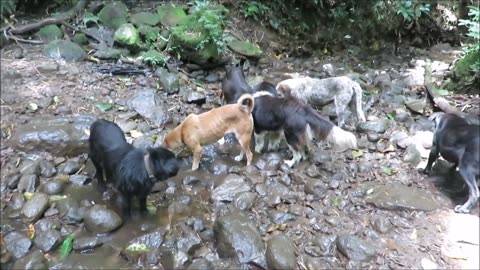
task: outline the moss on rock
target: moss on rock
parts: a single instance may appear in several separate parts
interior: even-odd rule
[[[39,38],[44,41],[50,41],[60,39],[62,39],[64,34],[62,30],[56,25],[54,24],[50,24],[52,25],[47,25],[42,27],[35,35]]]
[[[115,31],[114,38],[115,41],[123,45],[130,46],[132,46],[136,44],[139,44],[139,33],[138,31],[133,24],[127,23],[122,25]]]
[[[98,17],[101,23],[108,28],[115,30],[123,24],[127,23],[126,16],[127,18],[128,9],[126,5],[120,1],[115,1],[112,3],[108,4],[98,13]]]
[[[130,21],[137,26],[143,25],[154,26],[158,25],[160,22],[161,17],[160,14],[156,13],[140,12],[141,13],[137,13],[132,16]]]
[[[180,24],[184,24],[188,19],[183,7],[177,7],[166,5],[165,6],[161,6],[157,7],[157,11],[160,16],[161,25],[168,26],[166,27]]]
[[[262,54],[262,50],[257,46],[247,41],[233,40],[228,43],[228,47],[233,51],[242,55],[249,57],[254,57],[259,58]]]

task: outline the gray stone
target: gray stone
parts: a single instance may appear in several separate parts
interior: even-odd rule
[[[267,243],[266,254],[266,258],[268,269],[273,269],[277,270],[286,269],[295,269],[297,265],[296,264],[295,248],[293,243],[291,239],[284,235],[277,235],[270,238]]]
[[[411,210],[430,211],[438,209],[439,205],[434,199],[432,194],[424,190],[413,187],[409,187],[401,184],[396,183],[394,184],[380,185],[373,188],[371,193],[366,196],[366,202],[374,205],[379,208],[390,210]]]
[[[338,250],[342,253],[349,259],[353,261],[359,261],[364,262],[369,261],[376,255],[376,251],[374,246],[369,242],[359,238],[353,235],[342,235],[337,237],[336,243]]]
[[[17,127],[10,141],[17,150],[28,152],[41,151],[46,151],[56,156],[74,156],[88,152],[88,136],[85,130],[88,130],[95,118],[90,116],[82,115],[80,116],[59,117],[49,118],[38,118],[30,120],[27,124],[21,125]]]
[[[405,104],[408,109],[417,114],[423,114],[423,113],[425,106],[425,101],[424,99],[420,99],[418,100],[411,100],[405,101]]]
[[[81,164],[77,161],[73,160],[69,160],[64,163],[63,163],[59,166],[58,170],[60,174],[69,175],[76,174],[81,167]]]
[[[20,233],[14,231],[5,235],[3,238],[5,242],[6,249],[17,259],[24,257],[28,252],[32,244],[32,241],[26,236]]]
[[[275,224],[284,224],[295,219],[295,218],[292,214],[283,212],[282,211],[272,210],[269,213],[269,217],[271,221]]]
[[[123,24],[115,31],[114,36],[114,41],[117,42],[122,45],[127,46],[133,46],[139,43],[140,39],[140,35],[138,31],[133,24],[128,23],[124,23],[126,24]]]
[[[95,248],[102,245],[103,243],[95,236],[84,236],[76,238],[75,238],[73,242],[73,249],[79,251],[91,249]]]
[[[204,93],[199,91],[193,91],[189,93],[186,99],[186,102],[190,104],[194,104],[201,105],[205,103],[206,101],[206,97]]]
[[[266,267],[265,254],[265,247],[257,228],[249,218],[239,213],[233,213],[225,216],[218,217],[214,224],[214,234],[217,245],[217,251],[220,257],[225,258],[234,258],[241,264],[252,262],[256,263],[265,268]]]
[[[43,193],[35,193],[23,206],[21,212],[23,219],[25,223],[32,223],[38,220],[43,214],[47,209],[49,205],[49,199],[47,195]]]
[[[44,41],[50,41],[60,39],[62,39],[64,34],[62,30],[56,25],[54,24],[50,24],[52,25],[47,25],[40,28],[40,30],[34,35],[36,36],[40,39]]]
[[[360,132],[368,133],[369,132],[379,133],[383,133],[388,129],[390,124],[388,119],[379,119],[365,122],[360,122],[357,127]]]
[[[45,193],[48,195],[57,195],[63,192],[66,182],[60,179],[53,179],[41,184],[41,186],[39,188],[40,191]]]
[[[154,75],[155,75],[160,78],[159,79],[160,84],[167,93],[168,94],[174,94],[179,92],[179,79],[177,75],[173,73],[170,73],[167,69],[163,68],[159,68],[155,71]]]
[[[86,58],[87,54],[79,45],[73,42],[65,40],[53,40],[47,44],[43,50],[43,55],[50,58],[55,59],[62,59],[66,61],[73,62],[77,62],[82,61]]]
[[[60,245],[62,238],[60,232],[57,230],[48,229],[48,230],[36,232],[36,235],[34,239],[34,244],[39,248],[45,253],[47,253],[53,250]]]
[[[166,105],[161,101],[155,91],[150,89],[146,89],[138,92],[134,94],[132,98],[128,102],[128,106],[133,110],[140,114],[141,116],[150,121],[155,125],[159,126],[163,125],[169,121],[169,117],[167,111]]]
[[[37,176],[33,174],[24,174],[26,175],[22,175],[17,185],[17,190],[22,193],[25,192],[35,192],[35,190],[38,185],[39,181]]]
[[[250,191],[251,188],[245,180],[241,176],[234,174],[229,174],[224,178],[223,182],[212,191],[212,199],[215,201],[228,201],[228,202],[232,201],[236,194],[243,192]]]
[[[27,270],[34,269],[49,269],[47,263],[45,256],[40,250],[35,250],[35,251],[16,261],[13,266],[12,269],[23,269]]]
[[[33,174],[38,176],[40,174],[41,170],[40,166],[40,162],[36,161],[27,160],[23,161],[19,169],[20,173],[23,174]]]
[[[53,177],[56,173],[57,171],[53,162],[45,160],[41,160],[43,161],[40,161],[40,175],[43,177],[48,178]]]
[[[19,181],[21,177],[21,175],[19,174],[13,174],[15,175],[11,175],[5,176],[4,181],[6,184],[7,182],[7,187],[12,190],[16,189],[18,185]]]
[[[156,248],[160,248],[164,240],[165,231],[162,229],[158,229],[154,231],[134,238],[134,239],[130,240],[127,246],[129,246],[133,244],[143,244],[150,249]]]
[[[23,194],[23,193],[16,192],[12,194],[12,197],[10,203],[10,208],[12,208],[14,210],[20,210],[23,206],[25,202],[25,198]]]
[[[116,229],[121,226],[123,222],[121,217],[114,211],[109,209],[104,206],[99,205],[95,205],[89,209],[86,213],[84,220],[85,225],[87,230],[91,232],[96,233],[102,234],[110,232]]]
[[[86,185],[90,181],[90,177],[86,175],[83,175],[77,174],[75,175],[71,175],[69,178],[70,183],[73,183],[75,185]]]
[[[215,175],[227,174],[230,166],[225,160],[219,159],[215,159],[212,163],[210,167],[210,171]]]
[[[388,218],[387,218],[380,216],[373,216],[375,217],[371,217],[370,222],[373,228],[378,232],[384,234],[388,232],[391,229],[392,225]]]
[[[231,40],[228,44],[229,49],[242,55],[249,57],[253,57],[257,58],[261,57],[262,53],[263,53],[261,49],[257,46],[247,41]]]
[[[411,144],[406,148],[404,158],[403,156],[403,161],[412,164],[413,166],[417,166],[422,160],[421,154],[417,148],[418,147],[414,144]]]
[[[147,25],[154,26],[159,24],[161,19],[160,15],[158,13],[140,12],[131,16],[131,17],[130,21],[136,25]]]
[[[56,207],[58,210],[62,221],[66,224],[74,224],[78,223],[82,221],[84,217],[82,212],[80,209],[79,202],[75,199],[71,197],[67,197],[67,198],[60,200],[56,202]]]
[[[333,235],[330,235],[326,236],[322,235],[315,237],[312,241],[312,243],[319,247],[319,255],[322,256],[334,256],[336,243],[336,239],[337,237]]]
[[[242,210],[248,211],[254,204],[257,197],[257,195],[255,193],[251,192],[242,192],[236,194],[233,201],[234,202],[234,206],[239,209]]]
[[[126,18],[128,13],[128,9],[126,5],[120,1],[115,1],[106,5],[102,9],[98,14],[99,21],[105,26],[110,29],[115,30],[121,25],[127,22]]]
[[[421,144],[424,148],[429,149],[432,147],[433,141],[433,132],[431,131],[417,131],[413,137],[414,141]]]

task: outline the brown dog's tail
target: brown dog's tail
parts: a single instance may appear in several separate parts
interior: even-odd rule
[[[240,106],[241,110],[242,110],[250,114],[252,113],[254,106],[254,97],[250,94],[244,94],[238,99],[237,104]]]

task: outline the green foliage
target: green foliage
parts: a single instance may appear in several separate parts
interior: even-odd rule
[[[465,47],[463,50],[464,51],[464,55],[460,61],[463,62],[472,62],[474,63],[469,63],[469,67],[471,71],[476,72],[480,72],[480,58],[478,57],[480,50],[480,8],[475,6],[469,6],[469,13],[470,19],[463,19],[459,20],[459,25],[463,25],[467,27],[468,31],[467,35],[473,39],[473,44]],[[470,61],[466,61],[467,59],[471,59]]]
[[[0,5],[0,16],[3,16],[1,17],[12,15],[16,10],[17,0],[2,0],[1,4]]]
[[[67,257],[70,253],[72,251],[73,245],[74,236],[73,235],[69,235],[64,241],[60,247],[59,250],[60,256],[62,259]]]
[[[223,51],[227,45],[228,39],[224,34],[224,23],[225,15],[227,11],[222,5],[211,5],[209,1],[205,0],[201,1],[196,0],[194,8],[195,13],[193,15],[195,19],[198,23],[201,28],[205,38],[198,44],[198,49],[203,49],[206,44],[213,43],[218,47],[219,51]]]
[[[165,57],[163,54],[155,50],[150,50],[142,54],[143,60],[143,62],[148,65],[156,67],[157,66],[163,66],[165,63],[166,62]]]

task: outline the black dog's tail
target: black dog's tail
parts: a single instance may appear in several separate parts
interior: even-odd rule
[[[250,94],[244,94],[238,99],[237,104],[240,105],[241,110],[242,110],[250,114],[252,113],[254,106],[254,97]]]
[[[308,124],[307,129],[307,134],[308,140],[313,139],[313,135],[320,140],[325,140],[333,145],[334,149],[340,152],[344,151],[348,149],[357,149],[357,140],[355,135],[336,126],[331,122],[327,120],[322,117],[317,113],[311,109],[307,109],[306,120]],[[312,135],[312,128],[314,133]]]

